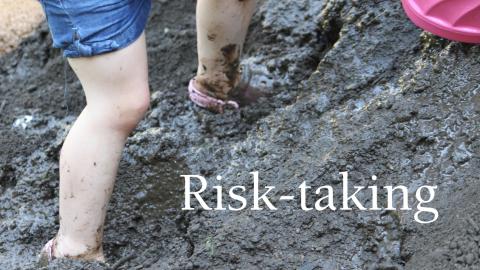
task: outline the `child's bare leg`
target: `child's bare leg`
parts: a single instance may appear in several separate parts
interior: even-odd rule
[[[126,138],[142,118],[149,105],[149,97],[145,38],[143,33],[140,38],[128,47],[118,51],[93,57],[68,59],[70,64],[80,80],[86,95],[87,105],[84,109],[71,129],[63,145],[60,158],[60,228],[56,240],[55,257],[69,257],[93,260],[103,260],[102,240],[103,234],[103,228],[107,205],[111,195],[117,172],[118,165]]]
[[[230,91],[238,84],[240,77],[239,63],[246,35],[250,21],[256,5],[256,0],[198,0],[197,5],[197,35],[198,57],[197,85],[203,92],[220,99],[226,100]]]

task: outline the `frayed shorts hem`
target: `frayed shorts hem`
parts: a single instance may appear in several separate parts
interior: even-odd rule
[[[115,51],[127,47],[138,39],[144,31],[146,26],[151,5],[151,0],[106,0],[102,1],[88,0],[81,1],[69,0],[41,0],[47,19],[53,40],[53,47],[62,49],[64,57],[70,58],[89,57]]]

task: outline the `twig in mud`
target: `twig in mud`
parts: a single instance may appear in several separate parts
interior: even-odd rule
[[[6,100],[3,100],[1,104],[0,105],[0,114],[2,112],[6,104]]]
[[[129,255],[120,259],[114,264],[112,265],[111,269],[115,270],[116,269],[117,269],[124,264],[129,261],[137,257],[135,256],[137,255],[132,254],[130,255]]]

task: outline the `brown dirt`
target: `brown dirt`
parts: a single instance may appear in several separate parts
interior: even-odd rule
[[[34,0],[2,0],[0,3],[0,54],[8,52],[17,47],[23,38],[33,32],[44,19],[45,18],[40,3]]]

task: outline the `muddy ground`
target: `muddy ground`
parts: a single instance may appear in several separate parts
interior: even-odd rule
[[[155,1],[147,31],[152,95],[151,111],[128,141],[108,215],[104,246],[109,264],[119,269],[448,269],[480,269],[480,221],[478,203],[480,164],[480,48],[446,41],[421,32],[406,19],[398,1],[344,1],[340,0],[262,1],[254,17],[243,58],[257,74],[257,80],[268,87],[272,97],[255,106],[216,115],[193,106],[186,98],[186,86],[196,69],[194,10],[194,0]],[[85,103],[80,86],[72,72],[68,69],[66,103],[64,96],[64,62],[59,51],[52,48],[45,23],[15,50],[0,58],[0,269],[35,269],[35,255],[57,229],[58,152],[67,130]],[[279,196],[295,193],[302,180],[314,187],[333,185],[336,200],[340,200],[341,181],[337,172],[349,170],[352,185],[370,185],[370,175],[378,175],[377,185],[406,185],[409,189],[411,206],[415,205],[414,191],[421,185],[439,185],[433,204],[439,211],[439,220],[423,226],[413,220],[414,211],[300,211],[298,202],[279,202]],[[278,186],[271,194],[279,211],[181,211],[183,182],[179,174],[202,174],[214,185],[216,175],[223,175],[222,185],[227,188],[236,185],[253,186],[248,172],[258,170],[263,184]],[[109,269],[106,265],[61,261],[53,262],[50,269]],[[204,196],[213,206],[216,193],[210,192]],[[368,204],[369,196],[361,196],[360,202]],[[306,202],[312,205],[317,198],[313,196]]]

